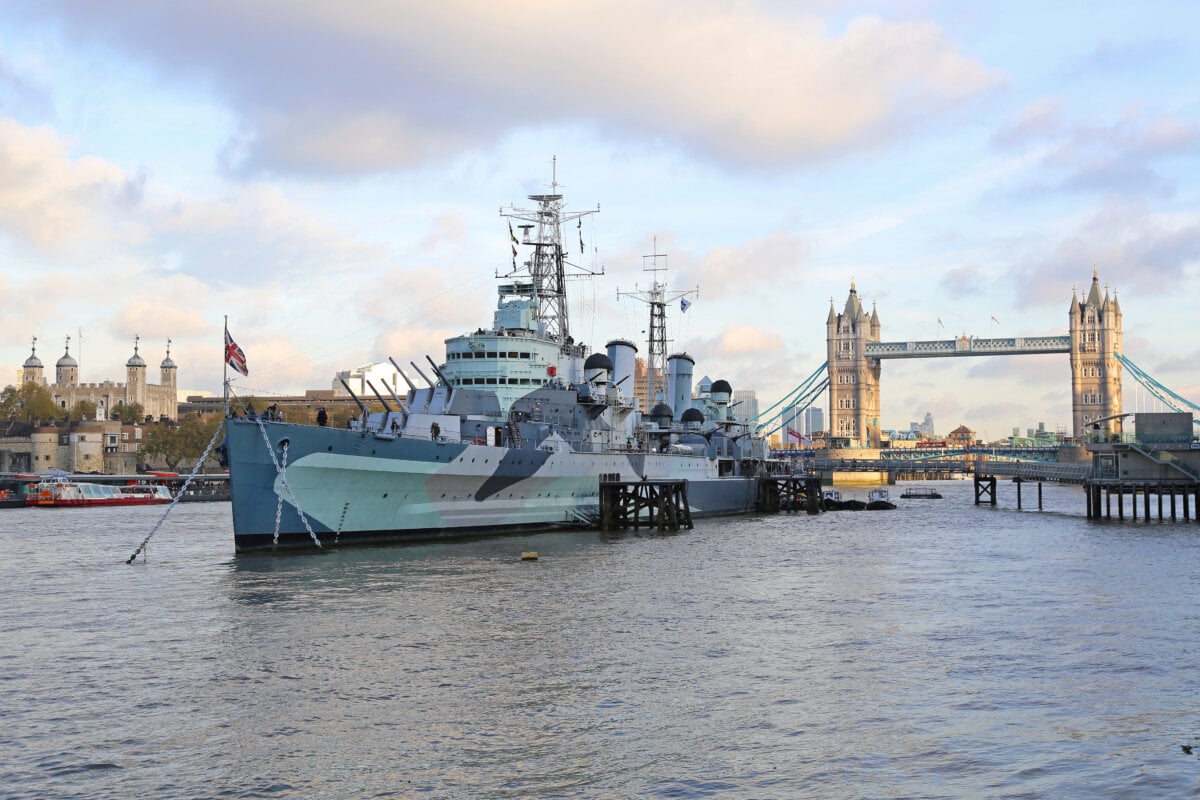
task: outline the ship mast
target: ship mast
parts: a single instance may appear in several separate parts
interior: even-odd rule
[[[647,303],[650,309],[649,348],[647,363],[647,399],[650,406],[666,400],[666,365],[667,357],[666,304],[690,296],[698,296],[699,289],[668,292],[665,285],[654,276],[649,289],[629,292],[618,292],[618,298],[625,296]],[[643,271],[654,273],[666,271],[667,254],[658,254],[656,236],[653,241],[653,254],[643,256]]]
[[[566,283],[569,278],[590,277],[603,273],[572,264],[568,259],[562,240],[562,225],[574,221],[581,232],[582,218],[598,212],[599,208],[573,212],[566,211],[556,174],[556,157],[552,162],[552,178],[549,194],[530,194],[527,198],[538,204],[536,209],[501,208],[500,215],[508,218],[513,246],[513,269],[501,277],[511,277],[527,272],[531,282],[530,297],[536,301],[535,318],[539,328],[548,337],[567,344],[570,336]],[[530,245],[533,249],[530,258],[518,265],[517,244]],[[521,221],[522,238],[520,242],[512,232],[512,220]],[[580,247],[582,256],[583,240],[580,232]]]

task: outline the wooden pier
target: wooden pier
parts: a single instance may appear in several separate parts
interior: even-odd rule
[[[821,482],[819,476],[807,475],[790,475],[786,476],[760,476],[756,511],[774,513],[780,512],[789,513],[805,511],[809,514],[819,514],[822,510]]]
[[[682,526],[690,530],[694,527],[687,498],[687,480],[657,480],[625,481],[601,478],[600,483],[600,525],[602,530],[630,529],[638,530],[644,528],[661,531],[678,531]]]

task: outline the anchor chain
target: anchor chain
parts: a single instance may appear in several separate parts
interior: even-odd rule
[[[299,517],[313,541],[319,549],[325,549],[313,530],[296,497],[276,456],[265,427],[261,417],[257,417],[255,421],[259,428],[272,461],[280,480],[281,486],[288,494]]]
[[[184,495],[188,487],[207,459],[223,431],[223,425],[217,427],[211,440],[204,452],[194,465],[192,470],[162,515],[147,536],[134,552],[132,556],[127,560],[126,564],[132,564],[139,554],[143,553],[150,540],[162,525],[175,506]]]
[[[281,516],[283,501],[283,494],[277,495],[277,502],[273,538],[273,548],[277,548],[281,522]],[[286,475],[288,452],[288,443],[285,442],[282,448],[281,471],[281,475]]]

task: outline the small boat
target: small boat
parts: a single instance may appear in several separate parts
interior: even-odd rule
[[[832,489],[824,491],[822,498],[824,509],[828,511],[835,510],[862,510],[866,508],[866,503],[860,500],[854,499],[843,499],[839,490]]]
[[[26,496],[26,505],[40,507],[149,505],[170,503],[173,497],[166,486],[158,484],[109,485],[52,478],[41,481],[33,492]]]
[[[903,499],[942,499],[943,495],[931,488],[913,487],[909,487],[899,496]]]
[[[867,510],[888,510],[895,509],[896,505],[890,501],[888,489],[882,488],[875,488],[870,490],[866,507]]]

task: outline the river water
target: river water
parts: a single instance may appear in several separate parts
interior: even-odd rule
[[[228,504],[180,505],[154,537],[145,560],[125,564],[163,509],[21,509],[0,511],[0,643],[0,797],[76,798],[1180,798],[1200,794],[1200,526],[1181,522],[1088,522],[1079,488],[1047,486],[1044,510],[1017,509],[1011,485],[1001,484],[998,508],[975,507],[970,482],[947,482],[943,500],[903,501],[895,511],[745,517],[704,522],[679,534],[573,532],[301,555],[233,557]]]

